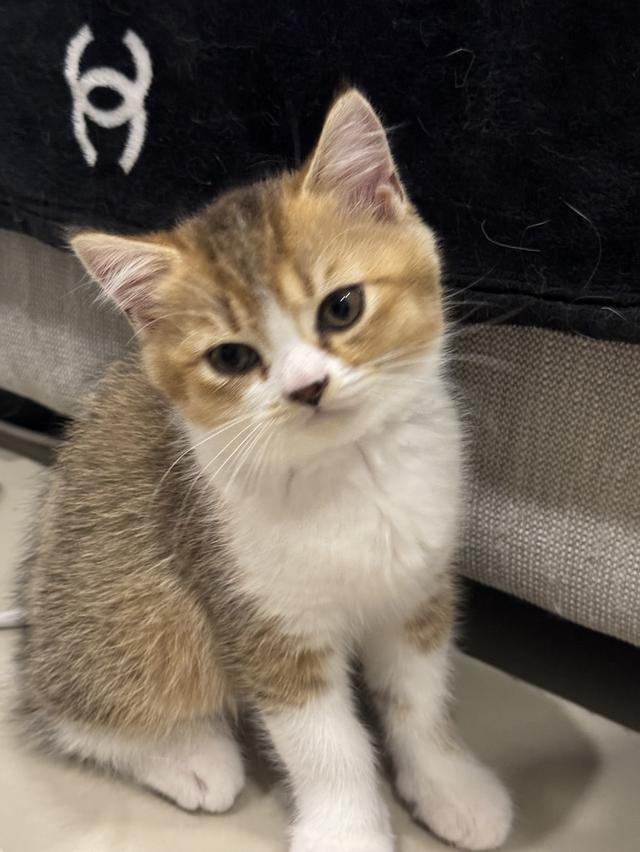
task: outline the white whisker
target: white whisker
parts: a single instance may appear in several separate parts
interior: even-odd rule
[[[275,421],[271,423],[271,429],[267,434],[266,438],[263,444],[262,454],[257,456],[257,463],[250,469],[247,486],[248,489],[252,489],[254,481],[257,488],[261,475],[266,468],[269,457],[269,451],[271,448],[272,441],[276,434]]]
[[[250,439],[253,434],[253,439],[245,446],[244,450],[239,456],[234,466],[231,476],[224,488],[223,492],[225,495],[230,491],[239,471],[242,467],[254,448],[261,438],[268,426],[268,423],[258,424],[260,428],[258,430],[256,435],[254,430],[249,437]]]
[[[254,434],[256,430],[262,426],[262,422],[256,424],[249,434],[244,437],[238,447],[233,450],[223,461],[213,474],[209,474],[209,481],[212,482],[216,479],[229,462],[233,459],[251,438]],[[218,453],[205,467],[205,471],[209,466],[220,454]]]
[[[235,425],[253,416],[251,412],[235,418],[210,432],[202,439],[195,444],[187,447],[174,461],[167,469],[161,478],[152,495],[152,500],[155,500],[160,489],[166,478],[177,464],[188,454],[223,432]]]

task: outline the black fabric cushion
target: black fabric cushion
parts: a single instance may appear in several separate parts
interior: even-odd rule
[[[392,129],[393,148],[414,201],[443,239],[453,303],[463,319],[532,324],[598,337],[637,341],[640,337],[640,300],[638,230],[640,207],[640,9],[636,0],[489,2],[485,0],[307,0],[299,3],[270,0],[157,0],[135,3],[124,0],[18,0],[4,5],[0,39],[0,224],[58,244],[65,225],[87,225],[126,232],[161,227],[200,206],[225,187],[301,161],[310,150],[332,96],[348,81],[363,87]],[[121,41],[130,28],[141,41],[151,63],[152,77],[143,107],[147,119],[140,150],[127,172],[119,165],[131,125],[108,128],[86,121],[88,139],[98,155],[94,166],[87,162],[72,128],[72,96],[63,70],[69,43],[85,24],[94,36],[80,57],[78,78],[102,65],[135,79],[134,55]],[[102,86],[89,99],[105,112],[123,104],[117,93]]]

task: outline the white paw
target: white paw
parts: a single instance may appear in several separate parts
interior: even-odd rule
[[[307,831],[302,827],[294,830],[292,841],[289,852],[393,852],[393,839],[385,834],[366,834],[358,833],[333,836],[321,831],[319,832]]]
[[[230,809],[245,783],[244,768],[237,744],[228,735],[212,735],[192,748],[174,752],[148,761],[143,771],[138,774],[139,781],[172,800],[186,810],[204,810],[213,813],[221,813]]]
[[[471,756],[462,753],[439,757],[429,771],[416,782],[415,777],[398,776],[398,789],[402,797],[413,806],[415,816],[427,825],[435,835],[450,843],[467,850],[489,850],[501,847],[508,835],[513,821],[513,809],[509,795],[502,784],[492,772],[475,761]]]

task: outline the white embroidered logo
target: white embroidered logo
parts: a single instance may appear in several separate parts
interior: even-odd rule
[[[141,39],[131,30],[127,30],[122,40],[132,56],[136,71],[136,79],[131,79],[114,68],[106,67],[89,68],[80,76],[80,62],[85,49],[95,39],[89,25],[84,25],[70,41],[67,48],[64,75],[70,88],[73,99],[72,123],[75,136],[87,163],[94,167],[97,160],[97,152],[88,135],[86,119],[90,118],[102,128],[114,128],[129,123],[129,131],[126,144],[118,162],[124,172],[129,173],[138,158],[145,140],[147,118],[144,102],[152,80],[152,66],[148,51]],[[109,110],[99,109],[88,100],[93,88],[112,88],[122,99],[122,103]]]

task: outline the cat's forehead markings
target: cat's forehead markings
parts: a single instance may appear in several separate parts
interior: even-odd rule
[[[274,295],[284,308],[294,308],[312,298],[314,294],[314,288],[310,277],[306,275],[297,263],[290,259],[284,259],[276,268],[273,273],[275,279],[271,282],[275,291]]]
[[[225,317],[228,321],[229,328],[236,333],[243,327],[251,323],[255,318],[260,309],[259,290],[255,288],[254,280],[257,276],[255,272],[247,275],[247,270],[240,267],[236,260],[221,250],[216,256],[210,270],[211,282],[217,295],[224,303]]]
[[[315,291],[314,284],[311,275],[303,268],[301,263],[294,257],[292,259],[292,268],[296,276],[298,282],[301,287],[304,294],[307,298],[313,298]]]
[[[233,303],[229,294],[220,289],[215,295],[215,301],[220,314],[220,320],[234,333],[239,333],[241,325],[236,307]]]

